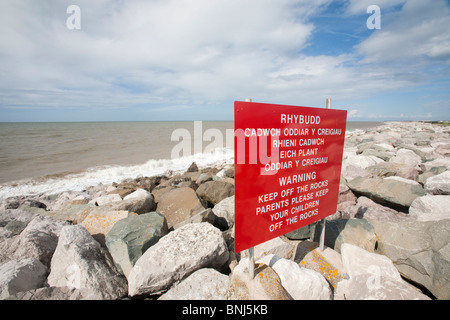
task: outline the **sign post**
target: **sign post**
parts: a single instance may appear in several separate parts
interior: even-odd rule
[[[253,247],[259,244],[320,220],[336,212],[346,124],[346,111],[342,110],[279,105],[236,101],[235,106],[235,248],[236,253],[249,249],[250,269],[254,268],[253,255]]]

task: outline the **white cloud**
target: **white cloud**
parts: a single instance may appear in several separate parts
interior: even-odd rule
[[[334,100],[360,99],[377,93],[416,85],[428,65],[426,61],[413,59],[422,56],[449,63],[449,37],[445,31],[449,15],[446,7],[418,1],[408,1],[400,12],[391,14],[385,19],[383,8],[402,4],[406,2],[381,0],[376,3],[382,8],[382,30],[377,30],[352,51],[336,56],[302,54],[302,50],[309,45],[317,27],[310,22],[310,17],[322,11],[332,1],[286,0],[164,0],[146,1],[78,0],[76,4],[81,8],[81,30],[66,29],[67,8],[73,1],[1,0],[0,6],[1,17],[0,22],[0,107],[23,108],[28,106],[58,108],[118,107],[155,105],[155,112],[170,112],[186,109],[188,105],[197,106],[249,97],[259,101],[290,103],[300,101],[305,105],[323,105],[328,96]],[[348,0],[347,14],[364,14],[369,2]],[[405,68],[396,68],[398,63],[403,64],[405,58],[411,59]],[[359,112],[350,111],[351,116],[360,116],[364,110],[358,108]]]

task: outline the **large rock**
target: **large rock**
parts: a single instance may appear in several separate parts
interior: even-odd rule
[[[87,289],[91,292],[91,296],[96,299],[118,299],[127,295],[127,283],[125,279],[117,270],[113,262],[109,257],[107,251],[102,248],[98,242],[94,240],[87,230],[81,225],[67,226],[62,229],[57,247],[51,261],[51,271],[47,279],[49,286],[62,287],[66,287],[80,289]]]
[[[400,273],[406,278],[427,288],[433,295],[439,299],[447,299],[450,295],[450,258],[450,219],[436,221],[415,221],[405,222],[371,221],[378,239],[378,246],[376,252],[385,255],[391,259]]]
[[[257,261],[257,263],[263,263],[269,266],[277,273],[281,280],[281,284],[293,300],[331,300],[333,296],[329,284],[321,274],[313,270],[302,267],[293,261],[282,258],[271,254]]]
[[[422,158],[417,154],[414,151],[406,149],[399,149],[394,157],[390,158],[389,162],[396,163],[404,164],[412,166],[417,166],[421,164],[422,160]]]
[[[333,288],[335,288],[338,282],[344,279],[346,272],[343,266],[340,254],[334,250],[328,247],[324,247],[324,251],[320,250],[318,242],[307,241],[303,241],[298,243],[293,260],[301,266],[318,272],[328,281]]]
[[[164,215],[166,218],[169,229],[173,226],[182,222],[192,217],[205,209],[197,195],[193,189],[186,187],[182,187],[180,188],[164,188],[168,191],[164,190],[164,189],[158,192],[157,203],[157,211]]]
[[[221,201],[226,198],[230,197],[234,195],[234,185],[226,182],[220,181],[209,181],[200,185],[196,191],[198,195],[208,206],[213,207]]]
[[[124,197],[122,201],[114,202],[108,204],[111,210],[126,211],[135,212],[133,213],[141,214],[154,211],[156,209],[156,205],[154,197],[151,193],[146,190],[142,189],[137,189],[137,190],[128,195]]]
[[[403,280],[391,260],[385,256],[369,252],[356,246],[345,243],[342,247],[342,260],[349,278],[338,283],[335,293],[335,299],[360,300],[409,300],[413,299],[428,300],[429,298],[423,294],[417,289]]]
[[[450,171],[446,171],[442,173],[431,177],[427,179],[424,186],[427,192],[431,194],[440,195],[450,195]]]
[[[229,228],[230,228],[234,225],[235,219],[235,199],[234,194],[233,196],[226,198],[222,200],[214,206],[213,211],[216,216],[220,218],[224,218],[225,219],[227,223]]]
[[[450,195],[427,195],[422,197],[416,198],[411,205],[409,209],[409,214],[413,217],[419,221],[438,221],[444,219],[450,219]]]
[[[106,235],[106,245],[119,271],[123,273],[127,278],[131,269],[135,263],[149,247],[157,243],[159,239],[168,233],[168,229],[166,220],[164,216],[157,212],[150,212],[150,213],[139,215],[134,215],[118,221]]]
[[[372,220],[395,221],[403,221],[415,219],[411,215],[403,213],[382,205],[376,203],[367,197],[362,196],[359,197],[355,206],[346,210],[350,211],[350,216],[361,219]]]
[[[0,242],[0,263],[6,262],[10,260],[19,260],[27,258],[35,258],[48,267],[58,242],[58,237],[61,230],[64,226],[68,225],[68,223],[54,219],[50,217],[36,216],[19,235],[9,238],[2,242]]]
[[[407,179],[416,180],[418,177],[418,171],[413,166],[405,164],[389,162],[383,162],[367,168],[368,171],[377,176],[382,177],[399,176]]]
[[[418,197],[423,196],[427,193],[425,191],[421,186],[413,185],[399,181],[376,178],[368,178],[358,177],[347,183],[350,189],[354,192],[368,197],[378,203],[402,210],[407,211],[412,202]]]
[[[148,249],[137,261],[131,270],[128,278],[129,290],[129,296],[135,296],[160,293],[168,289],[174,282],[182,279],[198,269],[206,267],[211,267],[215,268],[220,267],[227,262],[229,253],[227,247],[220,230],[208,223],[195,223],[186,225],[172,232],[160,239],[158,243]]]
[[[12,260],[0,266],[0,301],[19,292],[35,289],[42,287],[46,278],[48,271],[47,267],[42,264],[39,260],[32,258],[26,258],[28,259],[16,260]]]
[[[87,217],[79,224],[86,228],[89,233],[102,243],[104,243],[105,237],[114,225],[116,223],[120,220],[137,214],[132,212],[126,211],[120,211],[112,210],[109,208],[99,207],[89,213]]]
[[[227,300],[230,278],[227,276],[211,268],[204,268],[194,272],[180,283],[176,284],[168,291],[159,298],[159,300]]]
[[[277,273],[270,267],[264,263],[260,263],[254,266],[254,276],[250,277],[248,268],[249,266],[249,260],[245,258],[240,260],[239,264],[234,269],[230,281],[229,293],[228,295],[230,300],[291,300],[290,296],[282,285],[281,280]]]
[[[370,252],[373,252],[377,241],[373,226],[365,219],[339,219],[337,220],[327,221],[325,233],[325,245],[340,253],[341,247],[344,243],[352,244],[360,247]]]

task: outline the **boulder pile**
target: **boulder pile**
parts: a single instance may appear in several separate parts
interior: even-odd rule
[[[200,169],[193,163],[186,172],[136,178],[107,185],[97,185],[80,192],[69,191],[54,195],[24,196],[5,199],[0,204],[0,299],[42,300],[47,299],[157,299],[208,300],[259,299],[296,300],[319,299],[448,299],[450,294],[450,128],[435,124],[416,122],[391,122],[379,127],[347,133],[344,152],[337,212],[326,219],[325,250],[318,249],[319,222],[256,246],[254,252],[256,263],[254,277],[249,277],[247,252],[234,253],[234,167],[227,165]]]

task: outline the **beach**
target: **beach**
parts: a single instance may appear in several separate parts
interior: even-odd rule
[[[170,139],[174,129],[187,129],[194,138],[194,123],[188,122],[151,124],[142,122],[133,132],[134,123],[98,124],[52,124],[30,126],[8,134],[10,138],[22,130],[22,149],[28,148],[25,141],[45,132],[45,138],[23,158],[23,166],[32,166],[37,156],[36,171],[29,170],[19,179],[3,173],[0,189],[0,268],[5,275],[0,282],[0,299],[113,299],[134,298],[198,300],[283,299],[305,300],[312,299],[447,299],[450,292],[450,258],[447,251],[450,232],[450,126],[419,122],[362,123],[351,128],[347,125],[337,212],[327,218],[326,251],[318,250],[318,222],[255,247],[256,280],[248,279],[248,260],[246,252],[234,253],[234,153],[232,145],[226,143],[226,130],[234,128],[232,122],[202,123],[202,132],[215,128],[224,133],[222,147],[177,158],[170,158],[171,151],[180,141]],[[71,151],[62,152],[52,173],[44,164],[59,152],[52,148],[59,143]],[[96,156],[94,162],[80,161],[90,153],[105,153],[103,158]],[[15,154],[2,163],[2,172],[9,166]],[[43,141],[53,141],[51,146],[44,145]],[[34,279],[25,283],[19,278]],[[4,141],[1,149],[9,148]],[[19,165],[12,172],[21,171]]]

